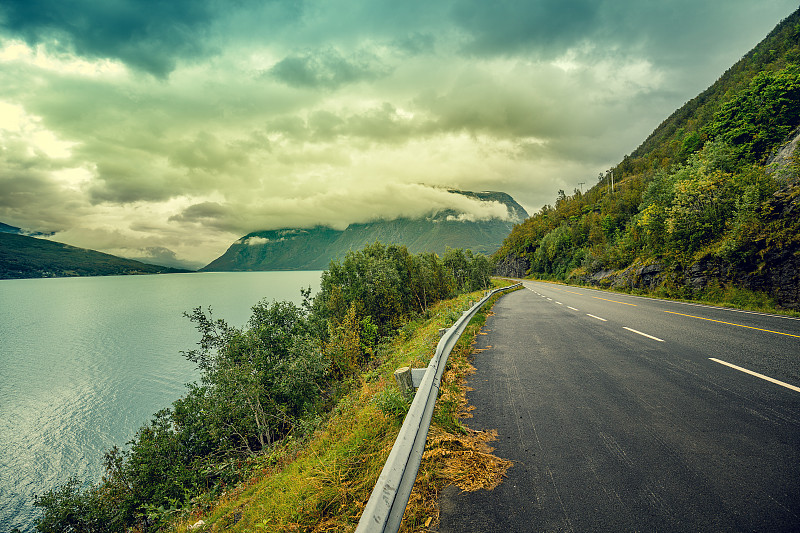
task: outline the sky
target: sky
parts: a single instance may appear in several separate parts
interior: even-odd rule
[[[324,225],[341,229],[354,222],[425,215],[444,208],[455,208],[475,219],[507,216],[505,208],[451,194],[447,189],[507,191],[532,214],[555,199],[557,191],[591,187],[601,173],[630,153],[674,110],[706,88],[799,6],[787,0],[326,0],[4,0],[0,5],[0,221],[32,231],[54,232],[53,240],[119,255],[202,266],[222,254],[232,242],[251,231]]]

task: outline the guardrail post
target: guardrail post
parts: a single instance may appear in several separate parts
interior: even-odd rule
[[[401,392],[405,397],[409,398],[414,396],[414,389],[412,377],[412,372],[410,367],[401,367],[394,371],[394,377]]]

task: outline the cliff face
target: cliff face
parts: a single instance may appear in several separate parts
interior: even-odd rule
[[[730,268],[730,265],[717,261],[699,261],[684,270],[669,268],[660,263],[652,263],[645,265],[634,265],[622,270],[608,270],[596,272],[592,275],[579,276],[574,280],[603,288],[651,291],[665,284],[679,284],[687,288],[687,295],[708,289],[713,284],[732,284],[738,287],[767,294],[774,299],[777,304],[785,309],[800,310],[800,247],[767,254],[762,269],[748,272]]]
[[[500,258],[495,265],[495,275],[503,277],[519,278],[523,278],[527,275],[531,265],[529,260],[523,256],[513,255],[507,255]]]
[[[507,207],[509,216],[505,219],[472,220],[453,210],[444,210],[423,218],[404,218],[349,225],[345,230],[337,230],[323,226],[308,228],[288,228],[250,233],[233,243],[225,253],[201,270],[208,271],[295,270],[319,270],[327,268],[331,261],[343,258],[348,251],[361,249],[366,245],[376,242],[405,245],[411,253],[432,252],[443,255],[447,247],[469,249],[476,253],[490,254],[496,251],[515,223],[527,217],[526,211],[510,196],[504,193],[452,191],[484,201],[500,202]]]

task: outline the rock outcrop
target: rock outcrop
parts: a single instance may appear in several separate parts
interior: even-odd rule
[[[495,275],[503,277],[522,278],[526,276],[531,266],[530,262],[526,257],[509,254],[500,259],[495,266]]]
[[[771,251],[764,255],[760,268],[753,264],[753,269],[737,270],[723,260],[714,258],[704,258],[682,269],[667,268],[657,261],[646,265],[634,265],[622,270],[605,270],[581,277],[580,282],[604,288],[651,291],[667,283],[686,288],[687,295],[698,293],[713,284],[732,285],[749,290],[766,293],[780,306],[787,309],[800,310],[800,245],[797,248]]]

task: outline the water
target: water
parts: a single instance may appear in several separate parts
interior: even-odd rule
[[[181,314],[199,306],[212,306],[214,317],[225,319],[230,325],[243,326],[250,315],[250,308],[261,299],[301,301],[300,289],[311,286],[314,292],[318,289],[320,272],[257,272],[249,273],[203,273],[137,276],[10,280],[0,280],[0,531],[33,531],[38,510],[32,506],[33,497],[66,482],[72,474],[85,481],[101,480],[103,454],[114,445],[124,446],[155,413],[185,394],[185,385],[199,377],[193,365],[179,354],[195,347],[200,338],[192,323]]]

